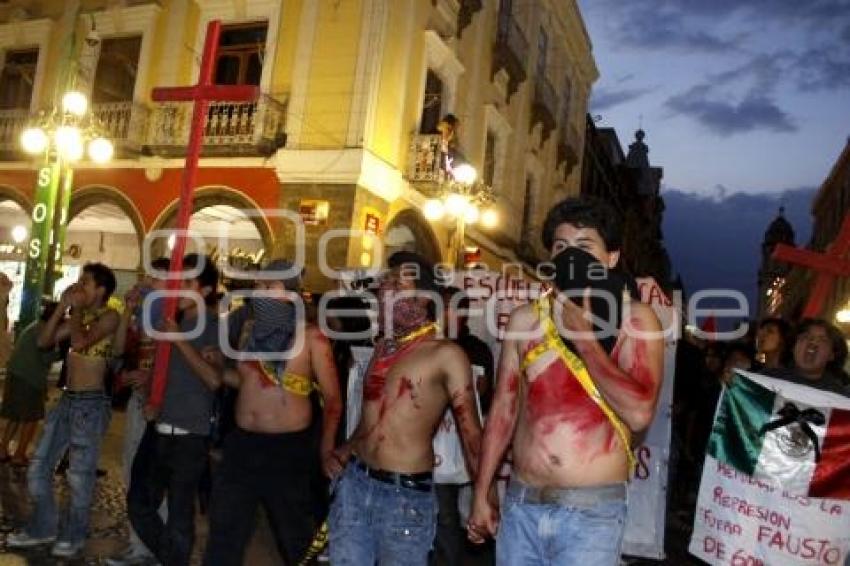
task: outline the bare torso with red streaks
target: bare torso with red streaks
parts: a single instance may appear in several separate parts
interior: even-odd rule
[[[395,354],[382,356],[378,348],[364,383],[362,412],[359,425],[352,441],[353,452],[370,467],[404,473],[431,472],[434,461],[432,438],[450,401],[440,360],[448,343],[440,340],[427,339],[407,346]],[[460,419],[471,418],[472,414],[461,414]]]
[[[625,481],[628,473],[626,456],[620,440],[605,414],[585,392],[580,383],[556,353],[549,350],[518,376],[509,377],[519,390],[519,411],[513,445],[513,457],[514,467],[520,479],[529,485],[552,487],[566,487],[608,484]],[[523,343],[521,352],[525,353],[540,343],[540,338]],[[615,364],[621,356],[619,342],[613,353]]]

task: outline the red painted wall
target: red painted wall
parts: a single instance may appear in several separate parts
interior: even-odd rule
[[[127,169],[106,168],[74,170],[74,189],[94,185],[101,185],[114,188],[125,194],[138,208],[145,230],[149,230],[159,214],[178,198],[182,169],[163,169],[159,179],[150,182],[145,176],[145,169]],[[280,184],[273,169],[265,168],[247,168],[207,167],[198,170],[198,187],[214,186],[230,188],[241,192],[257,203],[259,209],[279,207]],[[32,200],[35,181],[35,170],[0,170],[0,185],[12,186]]]

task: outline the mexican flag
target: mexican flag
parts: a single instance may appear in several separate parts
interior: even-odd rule
[[[850,500],[850,399],[834,394],[748,372],[738,372],[731,385],[725,388],[717,411],[707,452],[719,462],[724,463],[753,478],[773,485],[791,494],[808,497]]]

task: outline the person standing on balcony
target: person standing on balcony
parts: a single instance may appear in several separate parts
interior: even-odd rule
[[[458,150],[458,130],[460,123],[458,119],[455,115],[448,112],[440,121],[437,125],[437,130],[440,135],[440,167],[446,174],[448,178],[453,178],[453,168],[464,161]]]

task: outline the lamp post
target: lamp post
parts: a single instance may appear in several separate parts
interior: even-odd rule
[[[60,268],[68,218],[73,173],[72,165],[82,159],[86,152],[93,163],[107,163],[115,152],[112,143],[102,135],[89,109],[88,98],[81,92],[72,90],[64,93],[61,99],[61,107],[40,114],[35,122],[23,131],[20,138],[21,147],[27,153],[41,158],[42,162],[37,171],[35,195],[29,243],[26,248],[26,265],[20,317],[20,329],[37,318],[40,300],[43,294],[52,294],[57,272]]]
[[[478,180],[476,169],[468,164],[462,164],[453,168],[449,179],[440,185],[439,193],[425,202],[423,206],[423,214],[428,220],[435,222],[447,217],[455,222],[451,246],[455,265],[459,270],[464,268],[464,253],[466,225],[479,222],[487,228],[494,227],[498,222],[498,214],[491,205],[495,199],[491,188]]]

